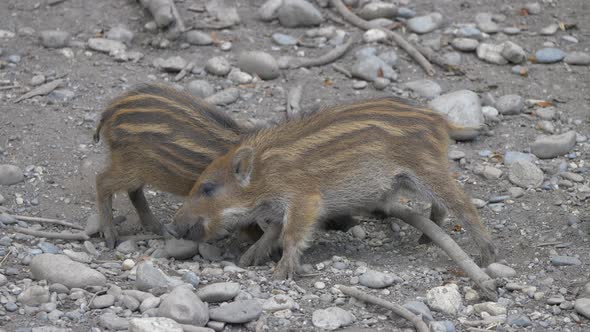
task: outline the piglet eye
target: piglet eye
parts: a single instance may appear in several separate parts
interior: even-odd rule
[[[200,185],[199,191],[200,193],[205,196],[212,196],[216,188],[216,185],[212,183],[204,183]]]

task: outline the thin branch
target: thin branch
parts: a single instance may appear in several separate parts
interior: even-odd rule
[[[484,297],[494,301],[497,298],[495,281],[486,274],[461,248],[447,233],[431,220],[416,213],[409,207],[396,203],[387,211],[387,215],[400,219],[421,231],[425,234],[435,243],[447,253],[455,262],[479,287],[483,293]]]
[[[183,79],[188,73],[192,71],[192,70],[196,64],[194,61],[190,61],[174,78],[174,81],[177,82]]]
[[[359,17],[353,13],[343,4],[341,0],[331,0],[332,5],[339,13],[343,18],[351,24],[364,30],[375,29],[379,29],[385,32],[390,39],[394,40],[396,44],[406,51],[426,72],[428,75],[432,76],[435,74],[435,70],[427,59],[411,44],[407,41],[398,33],[384,29],[377,24],[374,24]]]
[[[332,64],[333,69],[338,72],[342,73],[344,75],[348,78],[352,78],[352,75],[350,71],[349,71],[345,68],[337,64]]]
[[[292,61],[294,62],[290,64],[290,68],[295,68],[321,66],[334,62],[348,52],[348,51],[356,40],[357,38],[351,37],[347,42],[334,48],[325,54],[315,58],[297,58]]]
[[[14,218],[21,221],[26,221],[42,223],[47,223],[61,225],[80,230],[84,230],[84,228],[85,227],[62,220],[53,219],[36,217],[13,215]]]
[[[180,15],[174,2],[174,0],[170,0],[171,7],[172,9],[172,13],[175,19],[175,27],[182,33],[186,31],[186,27],[181,16]]]
[[[13,227],[13,230],[16,232],[42,238],[54,239],[71,240],[75,240],[84,241],[89,239],[90,237],[84,233],[60,233],[41,231],[34,230],[18,227]]]
[[[392,311],[396,314],[410,321],[416,328],[417,332],[429,332],[430,330],[425,322],[421,318],[400,305],[393,303],[372,295],[361,291],[358,289],[341,285],[337,285],[336,287],[345,294],[365,302],[377,305]]]
[[[303,84],[299,82],[296,86],[289,90],[287,97],[287,120],[297,119],[301,117],[301,108],[300,103],[302,95],[303,89]]]
[[[157,240],[161,239],[165,239],[165,237],[160,235],[154,234],[140,234],[138,235],[133,235],[119,236],[118,238],[121,242],[129,240],[140,241],[144,241],[156,239]]]
[[[4,262],[5,262],[12,252],[12,250],[8,250],[8,252],[6,253],[4,257],[0,262],[0,268]]]

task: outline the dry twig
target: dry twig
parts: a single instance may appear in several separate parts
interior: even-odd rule
[[[407,41],[399,34],[390,30],[386,30],[379,26],[380,25],[373,24],[359,17],[348,9],[341,0],[331,0],[332,5],[347,22],[364,30],[375,29],[379,29],[385,32],[390,39],[394,40],[396,44],[406,51],[426,72],[427,74],[431,76],[435,74],[435,70],[427,59],[411,44]]]
[[[174,81],[178,82],[179,81],[183,79],[188,73],[192,71],[192,70],[196,64],[194,61],[190,61],[174,78]]]
[[[58,79],[42,85],[23,95],[15,100],[14,103],[17,103],[23,100],[31,98],[37,96],[46,95],[48,94],[57,88],[62,87],[64,83],[64,79]]]
[[[77,233],[59,233],[42,231],[34,230],[18,227],[13,227],[13,230],[16,232],[33,236],[38,237],[54,239],[71,240],[75,240],[84,241],[89,239],[90,237],[84,233],[81,232]]]
[[[42,223],[47,223],[61,225],[80,230],[84,230],[84,227],[62,220],[53,219],[36,217],[13,215],[14,218],[21,221],[26,221]]]
[[[290,68],[295,68],[321,66],[331,63],[335,61],[347,53],[356,40],[357,38],[351,37],[347,42],[334,48],[325,54],[315,58],[297,58],[293,59],[293,63],[290,64]]]
[[[391,310],[396,314],[408,320],[415,326],[417,331],[422,332],[429,332],[430,330],[426,324],[421,318],[400,305],[390,302],[367,293],[365,293],[355,288],[339,285],[335,286],[346,295],[348,295],[362,301],[380,306],[389,310]]]

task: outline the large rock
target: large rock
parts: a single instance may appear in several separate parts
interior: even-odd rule
[[[129,332],[183,332],[182,326],[173,320],[165,317],[152,317],[148,318],[134,318],[129,321]]]
[[[520,160],[515,162],[511,164],[509,172],[509,180],[514,184],[523,188],[535,188],[539,187],[542,183],[544,178],[543,173],[536,165],[529,161],[524,160]]]
[[[279,8],[277,13],[280,24],[289,28],[314,26],[318,25],[323,21],[323,17],[320,11],[313,6],[312,4],[304,0],[283,0],[283,5]]]
[[[575,301],[574,307],[577,313],[587,318],[588,319],[590,319],[590,298],[580,298]]]
[[[443,286],[437,287],[430,289],[427,293],[427,302],[431,309],[445,313],[451,315],[456,315],[459,311],[462,304],[462,299],[461,295],[458,290],[458,286],[455,284],[451,284]]]
[[[333,330],[350,325],[355,320],[355,316],[351,313],[341,308],[337,307],[330,307],[326,309],[320,309],[313,312],[312,317],[312,322],[314,326],[322,329],[329,330]]]
[[[19,167],[12,165],[6,164],[2,164],[4,165],[0,165],[0,185],[13,185],[18,183],[24,181],[24,175],[22,171]]]
[[[260,301],[253,299],[255,300],[246,300],[236,301],[216,308],[210,309],[209,313],[211,320],[235,324],[243,324],[257,319],[262,313],[262,307],[259,302]]]
[[[271,80],[279,77],[280,73],[279,67],[277,62],[273,56],[265,52],[257,51],[253,51],[249,52],[245,52],[241,53],[238,59],[238,66],[242,71],[259,76],[262,80]]]
[[[209,321],[209,313],[208,306],[200,300],[198,296],[194,294],[190,288],[185,286],[181,286],[175,288],[172,292],[167,295],[158,308],[157,315],[163,317],[167,317],[172,319],[179,323],[199,326],[203,326]]]
[[[41,280],[46,280],[50,283],[59,283],[71,288],[84,288],[88,286],[106,286],[106,277],[99,272],[90,268],[83,264],[73,261],[65,255],[47,254],[41,254],[33,258],[30,265],[31,272],[34,279]]]
[[[563,134],[558,135],[546,136],[539,136],[531,145],[531,150],[533,154],[539,158],[546,159],[564,155],[568,153],[575,146],[576,142],[576,131],[570,131]]]
[[[461,90],[449,93],[440,96],[430,102],[430,107],[435,111],[446,115],[449,121],[455,124],[468,127],[478,127],[484,124],[484,120],[480,100],[477,94],[468,90]]]
[[[198,290],[197,294],[201,300],[207,302],[211,303],[222,302],[230,300],[234,298],[238,295],[240,288],[240,284],[233,282],[222,282],[220,283],[214,283],[203,287]]]

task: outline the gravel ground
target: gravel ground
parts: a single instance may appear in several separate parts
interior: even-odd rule
[[[151,21],[153,17],[135,1],[4,0],[0,4],[0,331],[247,331],[315,331],[347,328],[351,331],[413,331],[411,324],[386,310],[345,297],[334,285],[351,285],[420,313],[433,331],[468,331],[470,327],[501,331],[590,331],[590,177],[588,163],[590,152],[590,4],[583,0],[507,1],[344,1],[365,19],[377,18],[412,42],[431,48],[445,63],[461,71],[438,71],[431,77],[401,49],[383,41],[384,34],[378,30],[362,31],[345,23],[326,0],[240,1],[181,0],[176,4],[186,26],[198,28],[179,37]],[[91,140],[99,116],[106,103],[139,82],[169,82],[215,104],[242,123],[271,123],[285,118],[287,93],[299,84],[303,86],[301,107],[304,111],[370,97],[396,96],[413,99],[447,115],[454,123],[485,126],[484,133],[472,141],[453,144],[449,153],[456,177],[475,202],[500,251],[502,261],[486,270],[501,282],[496,303],[481,299],[474,285],[438,247],[417,244],[420,233],[399,222],[363,219],[352,230],[319,232],[303,257],[311,274],[294,282],[271,280],[273,264],[245,269],[234,266],[244,248],[230,237],[208,245],[158,240],[126,241],[110,252],[98,235],[85,242],[46,239],[15,233],[12,225],[57,232],[65,227],[16,220],[14,216],[55,218],[90,227],[96,222],[94,180],[105,161],[105,147]],[[141,233],[137,216],[126,195],[119,194],[113,204],[121,234]],[[300,58],[314,59],[345,43],[354,34],[361,36],[347,53],[332,64],[308,68],[286,68]],[[181,198],[149,189],[146,194],[157,217],[168,223],[180,205]],[[468,253],[478,252],[469,235],[456,226],[452,215],[445,229]],[[174,78],[190,62],[195,66],[179,81]]]

